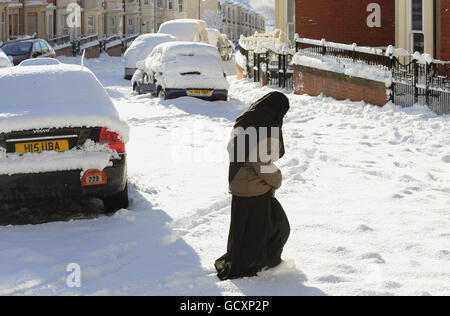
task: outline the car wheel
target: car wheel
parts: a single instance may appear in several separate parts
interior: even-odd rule
[[[119,210],[128,208],[129,204],[128,193],[128,183],[123,191],[111,196],[104,198],[103,197],[104,208],[105,212],[109,213],[118,211]]]
[[[165,90],[161,88],[160,87],[158,95],[161,100],[167,100],[167,95]]]

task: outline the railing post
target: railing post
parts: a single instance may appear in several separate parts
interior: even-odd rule
[[[278,53],[278,85],[281,89],[282,85],[281,80],[282,80],[281,76],[282,62],[282,58],[281,53]]]
[[[426,105],[429,106],[430,106],[429,98],[430,94],[430,69],[432,64],[431,63],[427,63],[426,66],[426,72],[425,77],[426,87],[425,91],[426,97]]]
[[[393,54],[389,54],[389,59],[390,57],[389,64],[389,68],[391,72],[392,79],[391,80],[391,84],[390,91],[391,89],[390,100],[391,102],[395,103],[395,92],[396,94],[395,84],[394,80],[395,76],[394,57]]]
[[[414,92],[415,104],[419,103],[418,102],[419,93],[418,86],[418,81],[419,71],[418,64],[417,60],[414,59],[413,61],[414,75],[413,82],[414,88]]]

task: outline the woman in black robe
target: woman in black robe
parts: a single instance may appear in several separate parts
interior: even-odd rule
[[[282,133],[283,118],[289,109],[289,100],[285,95],[279,92],[272,92],[255,102],[243,115],[236,120],[232,137],[229,144],[230,160],[229,179],[230,191],[233,195],[232,201],[231,222],[227,249],[227,253],[216,261],[215,265],[219,279],[224,280],[256,276],[258,272],[268,268],[273,268],[281,263],[281,255],[290,233],[290,226],[286,215],[281,205],[274,196],[274,192],[281,186],[281,172],[272,163],[283,156],[285,151]],[[269,161],[261,161],[259,155],[257,161],[251,161],[251,153],[259,150],[259,146],[264,143],[270,148],[275,137],[278,143],[279,155]],[[248,135],[245,139],[245,161],[238,161],[238,144],[239,130],[246,130],[252,127],[256,128],[258,139],[255,146],[255,142],[251,142]],[[270,166],[275,169],[271,172],[263,172],[261,168]],[[272,132],[275,127],[278,135],[274,136]],[[266,133],[261,132],[260,128],[266,128]]]

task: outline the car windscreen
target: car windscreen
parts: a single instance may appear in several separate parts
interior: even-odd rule
[[[13,56],[17,56],[26,55],[30,53],[32,47],[32,43],[30,42],[20,42],[18,43],[12,43],[6,44],[3,46],[1,48],[6,55]]]

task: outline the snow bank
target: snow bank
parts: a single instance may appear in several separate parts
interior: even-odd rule
[[[235,58],[236,64],[244,70],[244,75],[247,75],[247,60],[246,56],[245,56],[239,51],[235,54]]]
[[[390,71],[382,69],[376,66],[372,66],[362,63],[356,63],[352,61],[342,59],[339,61],[330,56],[317,56],[306,54],[302,52],[299,52],[294,55],[292,63],[295,65],[300,65],[344,74],[353,77],[357,77],[387,83],[387,84],[391,82],[392,75]]]
[[[220,31],[216,29],[209,28],[207,29],[208,35],[208,41],[210,45],[217,46],[219,39],[221,36],[221,35]]]
[[[0,49],[0,68],[3,68],[12,67],[12,65],[9,59],[5,53]]]
[[[206,22],[201,20],[191,19],[177,19],[175,20],[167,21],[160,26],[158,33],[169,34],[175,37],[180,41],[199,42],[208,43],[208,34],[206,30],[207,26]]]
[[[182,89],[191,88],[228,89],[229,84],[225,77],[221,57],[216,47],[208,44],[187,42],[167,42],[156,47],[146,61],[146,67],[150,72],[154,73],[156,78],[163,88],[175,88]],[[200,74],[191,74],[196,72]]]
[[[127,50],[124,55],[125,63],[125,68],[136,68],[136,64],[138,61],[145,60],[151,52],[153,48],[162,43],[176,40],[176,38],[168,34],[144,34],[135,39],[131,45]]]
[[[0,93],[1,97],[0,110],[0,134],[14,131],[27,130],[31,128],[57,128],[85,126],[90,127],[105,127],[119,134],[124,142],[128,141],[129,135],[129,127],[125,122],[120,120],[119,116],[110,98],[101,84],[90,70],[77,66],[61,64],[57,65],[18,67],[10,69],[0,69]]]

